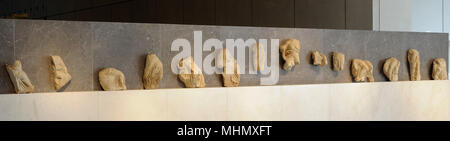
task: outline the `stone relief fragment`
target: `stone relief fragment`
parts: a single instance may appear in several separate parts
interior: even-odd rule
[[[255,71],[259,71],[259,72],[264,70],[264,66],[266,62],[266,53],[263,46],[258,43],[257,42],[252,48],[253,67]]]
[[[144,89],[155,89],[159,87],[160,80],[162,79],[163,75],[163,67],[162,63],[158,57],[154,54],[148,54],[146,58],[146,63],[143,78]]]
[[[341,53],[337,52],[333,52],[332,54],[332,58],[333,64],[332,62],[333,68],[333,70],[336,71],[340,71],[344,70],[345,59],[345,55]]]
[[[409,51],[408,49],[408,60],[409,64],[410,80],[412,81],[416,81],[421,80],[420,69],[420,58],[419,53],[418,51],[414,49],[410,49]]]
[[[16,93],[21,94],[26,93],[30,93],[34,91],[34,86],[32,85],[30,80],[27,75],[23,70],[22,67],[22,63],[18,60],[16,60],[13,65],[6,64],[7,71],[12,82],[15,88]]]
[[[99,79],[101,86],[104,89],[102,90],[109,91],[126,90],[125,78],[124,74],[120,71],[114,68],[105,68],[99,72]]]
[[[280,50],[282,57],[285,62],[283,69],[287,71],[291,70],[294,66],[300,63],[299,54],[301,48],[300,41],[295,39],[286,39],[288,40],[284,40],[280,46]]]
[[[217,61],[219,65],[217,65],[218,68],[223,70],[222,71],[223,83],[225,87],[237,87],[239,84],[240,80],[239,67],[236,60],[233,57],[230,52],[226,49],[221,49],[217,54]]]
[[[179,72],[179,79],[184,83],[185,87],[190,88],[201,88],[205,87],[205,82],[204,77],[202,73],[202,70],[194,63],[194,59],[190,56],[190,57],[185,58],[180,61],[178,66]]]
[[[432,76],[433,80],[448,80],[447,72],[447,68],[445,59],[443,58],[436,58],[438,59],[434,59],[433,62]]]
[[[327,57],[323,54],[322,54],[317,51],[313,51],[311,57],[312,57],[313,65],[320,66],[324,66],[328,64]]]
[[[51,56],[51,79],[53,82],[54,88],[55,90],[59,90],[64,86],[70,81],[71,81],[72,77],[68,72],[67,68],[64,63],[61,57],[59,56]]]
[[[393,57],[389,57],[385,62],[383,66],[383,71],[386,77],[391,81],[398,81],[398,74],[400,65],[400,61]]]
[[[366,77],[369,82],[374,82],[373,71],[373,65],[368,61],[367,60],[353,59],[352,62],[352,69],[351,67],[352,73],[351,71],[354,80],[357,82],[361,82],[366,81]]]

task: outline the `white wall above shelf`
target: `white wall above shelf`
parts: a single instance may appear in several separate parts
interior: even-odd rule
[[[14,94],[0,95],[0,120],[139,120],[175,120],[180,121],[189,120],[223,120],[227,121],[252,120],[286,121],[295,120],[367,120],[371,121],[398,120],[450,120],[450,81],[404,81],[402,82],[354,83],[336,84],[298,85],[223,88],[179,89],[169,89],[147,90],[74,92],[27,94]]]

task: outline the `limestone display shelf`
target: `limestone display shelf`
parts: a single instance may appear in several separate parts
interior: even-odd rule
[[[223,120],[227,121],[246,120],[265,120],[276,121],[283,120],[373,120],[377,121],[392,120],[450,120],[450,81],[423,81],[356,83],[301,85],[267,86],[222,88],[221,87],[211,88],[138,90],[118,91],[97,91],[23,94],[10,94],[0,95],[0,120],[159,120],[175,120],[179,121],[190,120]]]

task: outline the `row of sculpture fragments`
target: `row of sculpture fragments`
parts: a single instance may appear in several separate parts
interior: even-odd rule
[[[239,68],[237,62],[232,56],[228,50],[222,48],[217,54],[216,67],[222,70],[223,83],[225,87],[235,87],[239,85],[240,80],[240,76],[238,72]],[[198,88],[205,87],[205,81],[201,70],[194,62],[192,56],[181,60],[178,65],[179,74],[178,77],[188,88]],[[145,68],[143,78],[144,89],[154,89],[159,87],[159,83],[163,76],[163,66],[159,58],[154,54],[147,55]],[[33,92],[34,88],[26,74],[22,69],[21,61],[16,60],[13,65],[6,65],[10,78],[15,88],[16,93],[29,93]],[[102,88],[107,91],[114,90],[126,90],[125,77],[122,72],[114,68],[105,68],[99,72],[99,81]],[[293,39],[285,39],[280,46],[280,50],[282,57],[285,62],[283,66],[283,70],[291,70],[291,68],[300,63],[299,54],[301,48],[299,40]],[[72,78],[60,56],[51,56],[51,77],[55,90],[59,90],[69,82]],[[368,60],[353,59],[351,63],[351,72],[353,79],[357,82],[367,81],[374,82],[373,71],[373,65]],[[408,57],[410,80],[415,81],[421,79],[420,70],[420,58],[419,53],[416,49],[411,49],[407,53]],[[392,57],[386,60],[383,66],[383,72],[390,81],[397,81],[400,62],[396,58]],[[442,58],[433,59],[432,78],[435,80],[447,80],[446,60]],[[252,47],[253,57],[253,67],[258,71],[263,71],[266,58],[261,56],[266,56],[266,54],[260,45],[258,44]],[[340,71],[344,70],[345,58],[344,54],[337,52],[332,52],[332,67],[334,71]],[[326,56],[314,50],[311,57],[313,65],[324,66],[328,64]]]

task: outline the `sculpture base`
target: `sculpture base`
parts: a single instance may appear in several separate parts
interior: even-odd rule
[[[182,121],[187,120],[273,120],[279,121],[300,120],[377,120],[414,120],[450,120],[450,81],[411,81],[409,82],[346,83],[342,84],[296,85],[220,88],[174,89],[142,90],[116,91],[67,92],[59,93],[15,94],[0,95],[0,120],[178,120]]]

